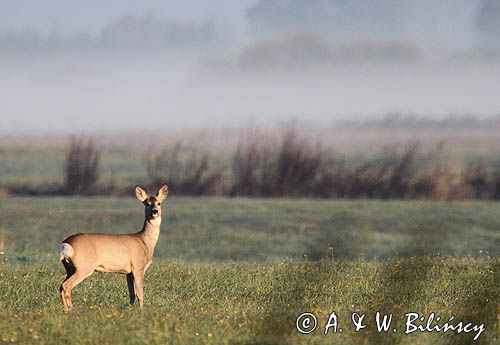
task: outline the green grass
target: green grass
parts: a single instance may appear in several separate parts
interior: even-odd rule
[[[0,343],[41,344],[386,344],[470,344],[474,334],[438,333],[422,333],[404,334],[405,313],[416,312],[426,316],[435,311],[445,321],[452,315],[459,321],[485,324],[486,330],[475,343],[500,344],[500,230],[500,204],[492,202],[349,201],[198,198],[170,198],[163,204],[165,216],[153,264],[145,276],[145,310],[127,306],[128,299],[125,276],[116,274],[95,274],[74,289],[75,309],[69,313],[63,313],[57,289],[64,278],[64,269],[57,259],[56,248],[59,241],[71,234],[82,231],[119,233],[139,230],[143,220],[142,204],[131,198],[0,198],[0,253],[0,309]],[[318,316],[318,329],[310,335],[300,335],[295,328],[295,318],[306,310]],[[393,314],[397,333],[377,334],[374,319],[376,311]],[[336,311],[343,334],[322,335],[329,313]],[[366,313],[367,328],[355,334],[350,318],[353,312]]]
[[[488,202],[349,201],[262,199],[186,198],[170,197],[164,204],[164,216],[161,235],[155,254],[156,258],[165,258],[187,260],[246,260],[259,261],[307,258],[314,261],[325,257],[346,258],[385,258],[435,254],[455,255],[500,256],[500,203]],[[143,206],[132,196],[128,198],[0,198],[0,244],[3,238],[6,255],[20,258],[34,252],[55,253],[58,242],[70,235],[79,232],[109,232],[113,233],[138,231],[143,224]]]
[[[0,264],[0,341],[28,344],[270,344],[386,344],[391,343],[414,344],[470,344],[475,333],[422,333],[404,334],[405,312],[416,312],[428,316],[432,311],[446,320],[452,315],[459,321],[485,324],[485,330],[477,343],[500,343],[498,329],[499,325],[500,259],[484,259],[440,257],[421,257],[384,261],[346,260],[323,260],[315,262],[301,262],[287,261],[271,263],[201,263],[157,260],[146,275],[145,290],[146,297],[144,310],[127,306],[126,284],[124,275],[108,274],[94,274],[74,290],[74,311],[64,314],[58,298],[58,286],[63,278],[63,270],[53,257],[47,256],[43,262],[22,264],[5,262]],[[295,328],[296,316],[305,311],[313,312],[318,317],[318,327],[313,334],[300,335]],[[377,334],[373,320],[376,311],[393,314],[396,333]],[[329,313],[337,312],[342,333],[322,335]],[[352,312],[366,313],[367,328],[356,334],[350,320]]]

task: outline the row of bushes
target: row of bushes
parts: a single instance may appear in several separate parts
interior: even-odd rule
[[[242,137],[232,156],[228,158],[230,164],[216,164],[213,156],[179,144],[148,152],[145,157],[146,185],[155,186],[167,182],[174,195],[190,195],[276,197],[365,198],[433,199],[437,200],[458,199],[500,199],[500,169],[487,168],[481,161],[464,166],[447,158],[442,145],[426,151],[417,143],[408,143],[403,147],[387,148],[378,158],[355,164],[343,158],[339,158],[330,150],[301,136],[295,128],[289,127],[277,139],[257,132],[248,133]],[[98,191],[108,194],[128,193],[128,186],[122,186],[115,182],[99,183],[99,167],[102,151],[93,140],[72,138],[68,149],[65,164],[65,182],[63,186],[49,190],[51,194],[92,195]]]

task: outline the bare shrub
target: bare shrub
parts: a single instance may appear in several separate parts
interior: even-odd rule
[[[471,189],[465,187],[466,183],[463,179],[461,165],[447,158],[443,153],[443,144],[441,143],[425,153],[420,150],[421,144],[414,142],[409,142],[401,152],[398,147],[386,148],[381,157],[346,171],[339,177],[345,187],[343,196],[349,198],[380,198],[417,199],[432,199],[441,200],[466,198]]]
[[[73,195],[88,195],[93,193],[99,177],[99,166],[101,154],[101,150],[97,146],[93,139],[83,137],[77,138],[73,136],[70,140],[69,148],[67,152],[64,166],[65,178],[64,190],[66,194]]]
[[[491,196],[490,185],[490,178],[486,167],[482,161],[478,161],[480,162],[470,163],[465,170],[464,175],[464,187],[468,196],[477,199],[486,199]]]
[[[493,174],[493,176],[490,183],[491,194],[491,198],[495,200],[500,200],[500,169],[497,169]]]
[[[292,125],[284,130],[280,142],[265,139],[260,133],[254,132],[240,140],[232,161],[232,177],[233,181],[230,195],[271,196],[307,196],[314,195],[317,185],[326,175],[320,175],[320,169],[324,160],[324,152],[319,145],[314,145],[299,136],[297,131]]]
[[[113,169],[111,169],[111,174],[103,181],[99,184],[98,190],[100,194],[110,196],[115,196],[128,195],[129,191],[129,188],[118,180]]]
[[[460,168],[452,165],[436,164],[430,167],[422,172],[415,184],[414,193],[410,196],[414,199],[450,200],[453,199],[464,199],[469,191],[464,186],[463,181],[461,178],[461,172]]]
[[[344,178],[345,192],[344,197],[349,198],[372,198],[379,194],[383,186],[382,179],[384,172],[380,167],[385,167],[378,162],[368,162],[370,163],[365,163],[358,167],[349,170],[345,172]]]
[[[281,145],[278,152],[273,184],[272,195],[279,196],[305,196],[310,195],[320,171],[319,171],[323,161],[323,152],[319,144],[314,145],[305,139],[300,137],[294,127],[289,127],[283,133]]]
[[[454,197],[463,198],[465,192],[460,177],[460,171],[442,158],[443,144],[438,145],[426,154],[420,152],[421,145],[416,142],[409,142],[402,150],[397,147],[386,148],[383,154],[376,159],[348,169],[343,162],[334,158],[332,151],[328,151],[300,136],[295,127],[287,127],[283,133],[280,142],[268,140],[258,133],[254,132],[243,137],[232,159],[232,177],[233,181],[230,195],[267,196],[304,196],[352,198],[397,198],[402,199],[419,198],[445,199]]]
[[[259,133],[253,132],[242,137],[233,156],[232,163],[232,184],[230,194],[234,196],[258,196],[262,194],[264,184],[269,184],[272,179],[271,174],[271,164],[273,160],[270,144],[265,142]]]
[[[343,161],[325,154],[323,159],[319,168],[318,176],[315,181],[311,190],[312,195],[324,198],[343,198],[347,196],[349,187],[347,183],[348,177],[348,171],[345,167]]]
[[[182,147],[180,143],[177,143],[170,147],[163,147],[160,152],[154,152],[153,148],[149,148],[145,157],[146,167],[148,178],[151,184],[155,184],[157,183],[167,176],[171,180],[178,180],[180,173],[179,169],[180,169],[179,155]]]
[[[414,185],[411,198],[418,199],[448,200],[455,199],[467,199],[472,192],[464,179],[463,164],[457,160],[445,155],[444,150],[444,144],[443,142],[430,149],[426,156],[421,157],[423,161],[417,168],[417,178]]]
[[[391,147],[385,148],[384,153],[379,157],[363,164],[345,171],[337,178],[341,178],[343,186],[343,196],[349,198],[407,198],[411,196],[418,169],[417,164],[418,149],[419,145],[416,143],[408,143],[400,154],[398,147]]]
[[[419,152],[419,143],[408,143],[406,146],[402,155],[397,157],[391,169],[387,189],[384,194],[383,197],[404,198],[409,197],[412,192],[412,188],[417,172],[416,160]]]
[[[148,150],[145,160],[148,177],[148,184],[152,185],[156,185],[167,182],[172,191],[179,195],[223,195],[222,174],[219,170],[210,170],[210,156],[206,153],[200,154],[193,149],[189,150],[181,145],[179,142],[174,145],[162,148],[159,152],[154,153],[152,149]]]

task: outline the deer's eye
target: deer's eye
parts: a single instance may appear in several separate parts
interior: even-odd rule
[[[161,204],[162,203],[157,203],[157,206],[160,206]]]

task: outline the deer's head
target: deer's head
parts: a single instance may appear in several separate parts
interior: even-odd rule
[[[160,188],[155,196],[149,196],[145,190],[141,186],[136,186],[135,191],[136,196],[138,200],[142,202],[145,206],[145,214],[146,220],[153,220],[161,218],[161,204],[168,194],[168,186],[165,184]]]

